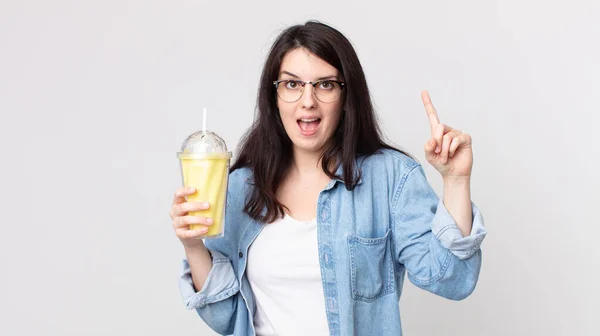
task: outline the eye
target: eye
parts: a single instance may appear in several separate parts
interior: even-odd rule
[[[284,82],[287,89],[295,89],[299,86],[297,82],[292,80],[287,80],[289,81]]]
[[[332,89],[333,89],[334,83],[331,81],[322,81],[319,86],[320,86],[320,88],[329,90]]]

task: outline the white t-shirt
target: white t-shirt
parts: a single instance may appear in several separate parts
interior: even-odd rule
[[[286,214],[284,218],[266,225],[250,247],[248,253],[247,277],[256,299],[257,308],[254,318],[254,325],[258,336],[283,335],[307,335],[316,336],[329,334],[328,330],[318,254],[317,229],[316,218],[308,222],[298,221]]]

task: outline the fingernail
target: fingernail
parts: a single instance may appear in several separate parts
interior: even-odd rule
[[[201,205],[204,207],[208,207],[209,205],[209,203],[207,202],[203,202]]]
[[[194,187],[190,187],[189,189],[188,187],[188,192],[195,192],[195,188]]]
[[[438,147],[436,147],[435,153],[439,153],[440,152],[440,148]]]
[[[206,222],[209,224],[212,224],[213,223],[213,219],[211,218],[206,218]]]

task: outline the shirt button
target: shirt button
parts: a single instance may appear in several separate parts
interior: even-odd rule
[[[321,219],[324,221],[326,220],[327,216],[327,211],[324,210],[321,215]]]
[[[240,257],[238,258],[243,258],[243,253],[240,251],[238,255]]]

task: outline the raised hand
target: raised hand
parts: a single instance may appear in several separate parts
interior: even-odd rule
[[[473,163],[472,142],[471,136],[444,124],[440,123],[437,112],[433,105],[429,96],[428,92],[423,90],[421,96],[431,127],[431,137],[424,147],[427,161],[435,168],[439,171],[443,178],[452,177],[470,177]]]

